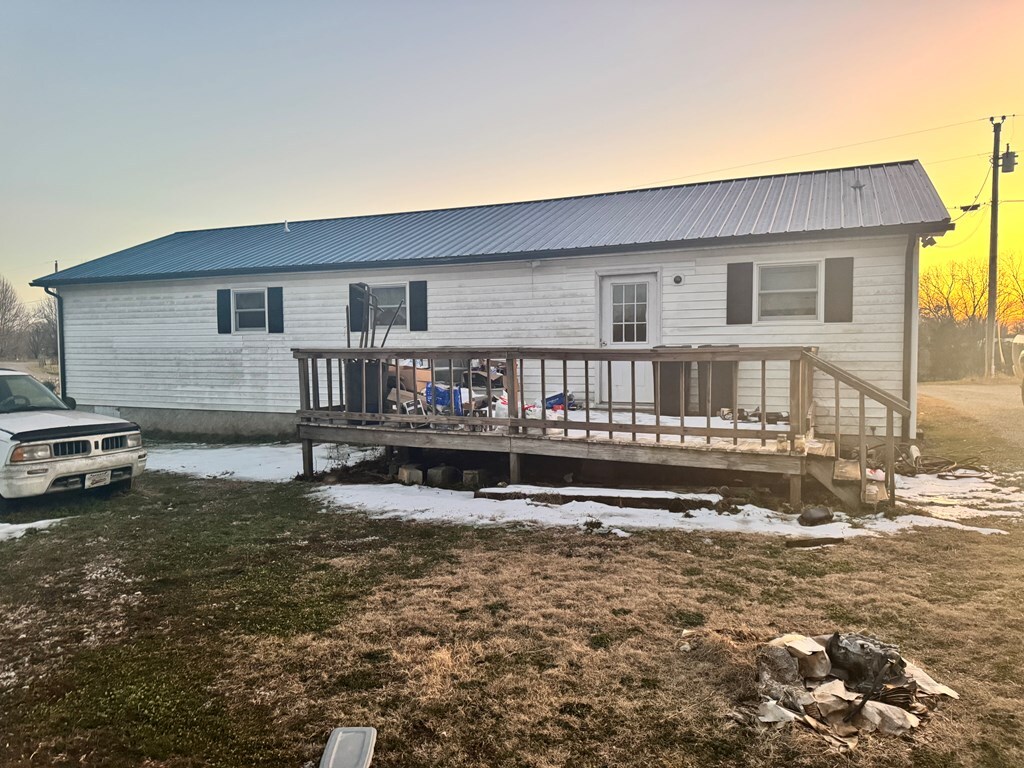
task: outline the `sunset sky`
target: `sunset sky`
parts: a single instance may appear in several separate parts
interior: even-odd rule
[[[1019,151],[1024,142],[1024,3],[1018,2],[666,2],[254,2],[6,2],[0,32],[0,152],[0,270],[31,302],[43,295],[26,284],[59,263],[66,267],[178,230],[562,196],[644,186],[920,157],[948,206],[973,202],[986,174],[993,140],[988,115],[1021,113],[1007,122],[1003,136]],[[988,253],[988,207],[921,254],[923,263]],[[1024,202],[1001,207],[1003,250],[1024,251]],[[1002,178],[1003,199],[1024,201],[1024,168]],[[951,124],[960,125],[831,151],[822,150]],[[986,184],[978,202],[991,199]]]

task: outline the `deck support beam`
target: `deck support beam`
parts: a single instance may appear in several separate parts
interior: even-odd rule
[[[794,510],[798,510],[802,505],[802,475],[798,474],[794,474],[789,476],[790,505]]]
[[[522,482],[521,461],[521,454],[510,452],[509,455],[509,468],[510,484],[518,484]]]
[[[312,480],[314,472],[313,453],[313,441],[308,439],[301,439],[301,445],[303,472],[303,478],[307,480]]]

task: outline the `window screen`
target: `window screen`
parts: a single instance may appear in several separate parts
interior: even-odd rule
[[[235,326],[236,330],[265,330],[267,326],[266,319],[266,295],[264,290],[257,291],[235,291],[234,298]]]
[[[818,313],[818,264],[802,264],[798,265],[760,266],[759,274],[758,316],[760,320],[782,318],[816,318]]]
[[[408,305],[405,285],[393,285],[391,286],[371,286],[371,291],[378,301],[379,305],[379,311],[376,316],[375,323],[377,327],[386,327],[390,324],[394,316],[394,327],[401,328],[407,327]]]

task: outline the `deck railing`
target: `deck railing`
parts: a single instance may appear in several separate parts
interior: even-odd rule
[[[481,349],[467,348],[331,349],[296,349],[301,396],[298,417],[322,421],[344,421],[355,425],[403,427],[417,423],[482,428],[506,427],[514,433],[524,430],[584,431],[586,437],[637,438],[651,434],[657,443],[671,438],[680,443],[687,437],[739,439],[775,440],[782,432],[791,443],[806,431],[807,389],[791,384],[802,380],[803,347],[732,347],[728,348],[632,350],[526,348]],[[744,422],[740,417],[740,376],[757,386],[759,422]],[[729,403],[716,399],[716,367],[711,363],[732,363]],[[534,401],[572,391],[577,408],[575,418],[561,402],[554,418],[549,407],[534,407]],[[392,405],[404,397],[418,398],[429,407],[427,413],[402,412]],[[672,407],[667,409],[663,373],[671,365],[677,369],[671,380],[679,382]],[[769,429],[771,407],[787,413],[788,430]],[[608,390],[617,373],[627,384],[624,398],[608,397]],[[785,400],[771,394],[768,378],[771,367],[776,391],[780,389],[780,371],[787,379]],[[458,388],[469,406],[463,411],[444,395]],[[637,374],[645,365],[649,371],[649,398],[645,398]],[[703,419],[703,426],[679,417],[687,407]],[[730,411],[729,427],[715,426],[722,421],[716,414],[723,407]],[[426,381],[437,387],[434,396],[422,392]],[[699,391],[695,390],[691,366],[697,366]],[[463,362],[472,360],[481,370],[473,371]],[[507,393],[506,402],[498,402],[497,395]],[[486,374],[495,369],[501,372],[494,377]]]
[[[885,412],[887,453],[886,476],[890,499],[894,497],[894,455],[893,414],[909,415],[908,404],[817,356],[815,348],[768,346],[639,349],[499,347],[294,349],[299,379],[299,424],[343,427],[380,433],[425,428],[448,433],[474,433],[477,445],[488,436],[564,439],[637,444],[805,455],[807,441],[815,432],[815,377],[832,377],[835,382],[834,428],[837,447],[844,433],[840,385],[853,389],[859,400],[859,419],[854,430],[859,448],[862,494],[866,485],[867,447],[879,443],[869,432],[867,401],[883,406]],[[386,444],[402,444],[398,437]]]

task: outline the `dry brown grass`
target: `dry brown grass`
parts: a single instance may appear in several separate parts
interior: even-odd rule
[[[852,544],[828,551],[796,552],[769,541],[730,536],[642,536],[620,541],[572,533],[510,534],[495,548],[460,550],[457,559],[417,579],[385,581],[341,623],[326,632],[282,638],[241,637],[220,686],[228,699],[270,705],[276,728],[316,739],[324,723],[371,723],[381,731],[378,765],[684,766],[695,765],[1015,765],[1024,756],[1018,736],[1010,735],[1024,694],[1017,674],[1024,658],[1011,639],[1022,616],[1015,594],[1022,581],[1016,558],[1021,532],[1010,539],[930,532]],[[964,701],[944,707],[920,732],[907,739],[866,738],[853,756],[840,757],[803,731],[756,731],[736,725],[726,715],[753,693],[753,655],[757,644],[785,630],[817,633],[864,628],[903,645],[905,651],[964,693]],[[334,567],[357,567],[361,564],[334,561]]]
[[[856,540],[826,550],[793,550],[772,537],[647,531],[625,539],[574,530],[480,529],[372,520],[358,514],[321,514],[297,483],[273,486],[150,475],[133,495],[108,502],[57,500],[18,512],[20,521],[73,513],[77,517],[42,534],[0,544],[0,766],[297,766],[317,756],[331,727],[369,723],[381,732],[373,768],[555,766],[650,768],[654,766],[871,766],[921,768],[1024,765],[1024,657],[1020,629],[1024,622],[1024,524],[1008,519],[978,522],[1010,530],[1002,537],[938,529]],[[739,725],[727,716],[753,695],[753,660],[758,644],[787,630],[814,634],[836,630],[865,630],[893,643],[964,697],[941,708],[919,731],[902,739],[867,737],[853,754],[840,755],[799,727],[775,731]],[[957,415],[931,409],[932,436],[959,435]],[[956,454],[957,447],[941,443],[931,451]]]
[[[1020,446],[1009,441],[989,428],[980,419],[973,417],[969,404],[958,409],[945,400],[921,394],[919,398],[920,425],[925,437],[922,448],[926,454],[936,454],[960,461],[973,460],[995,469],[1012,472],[1024,470],[1024,459]],[[1005,425],[1020,424],[1022,416],[1019,402],[1015,401],[1005,414]]]

